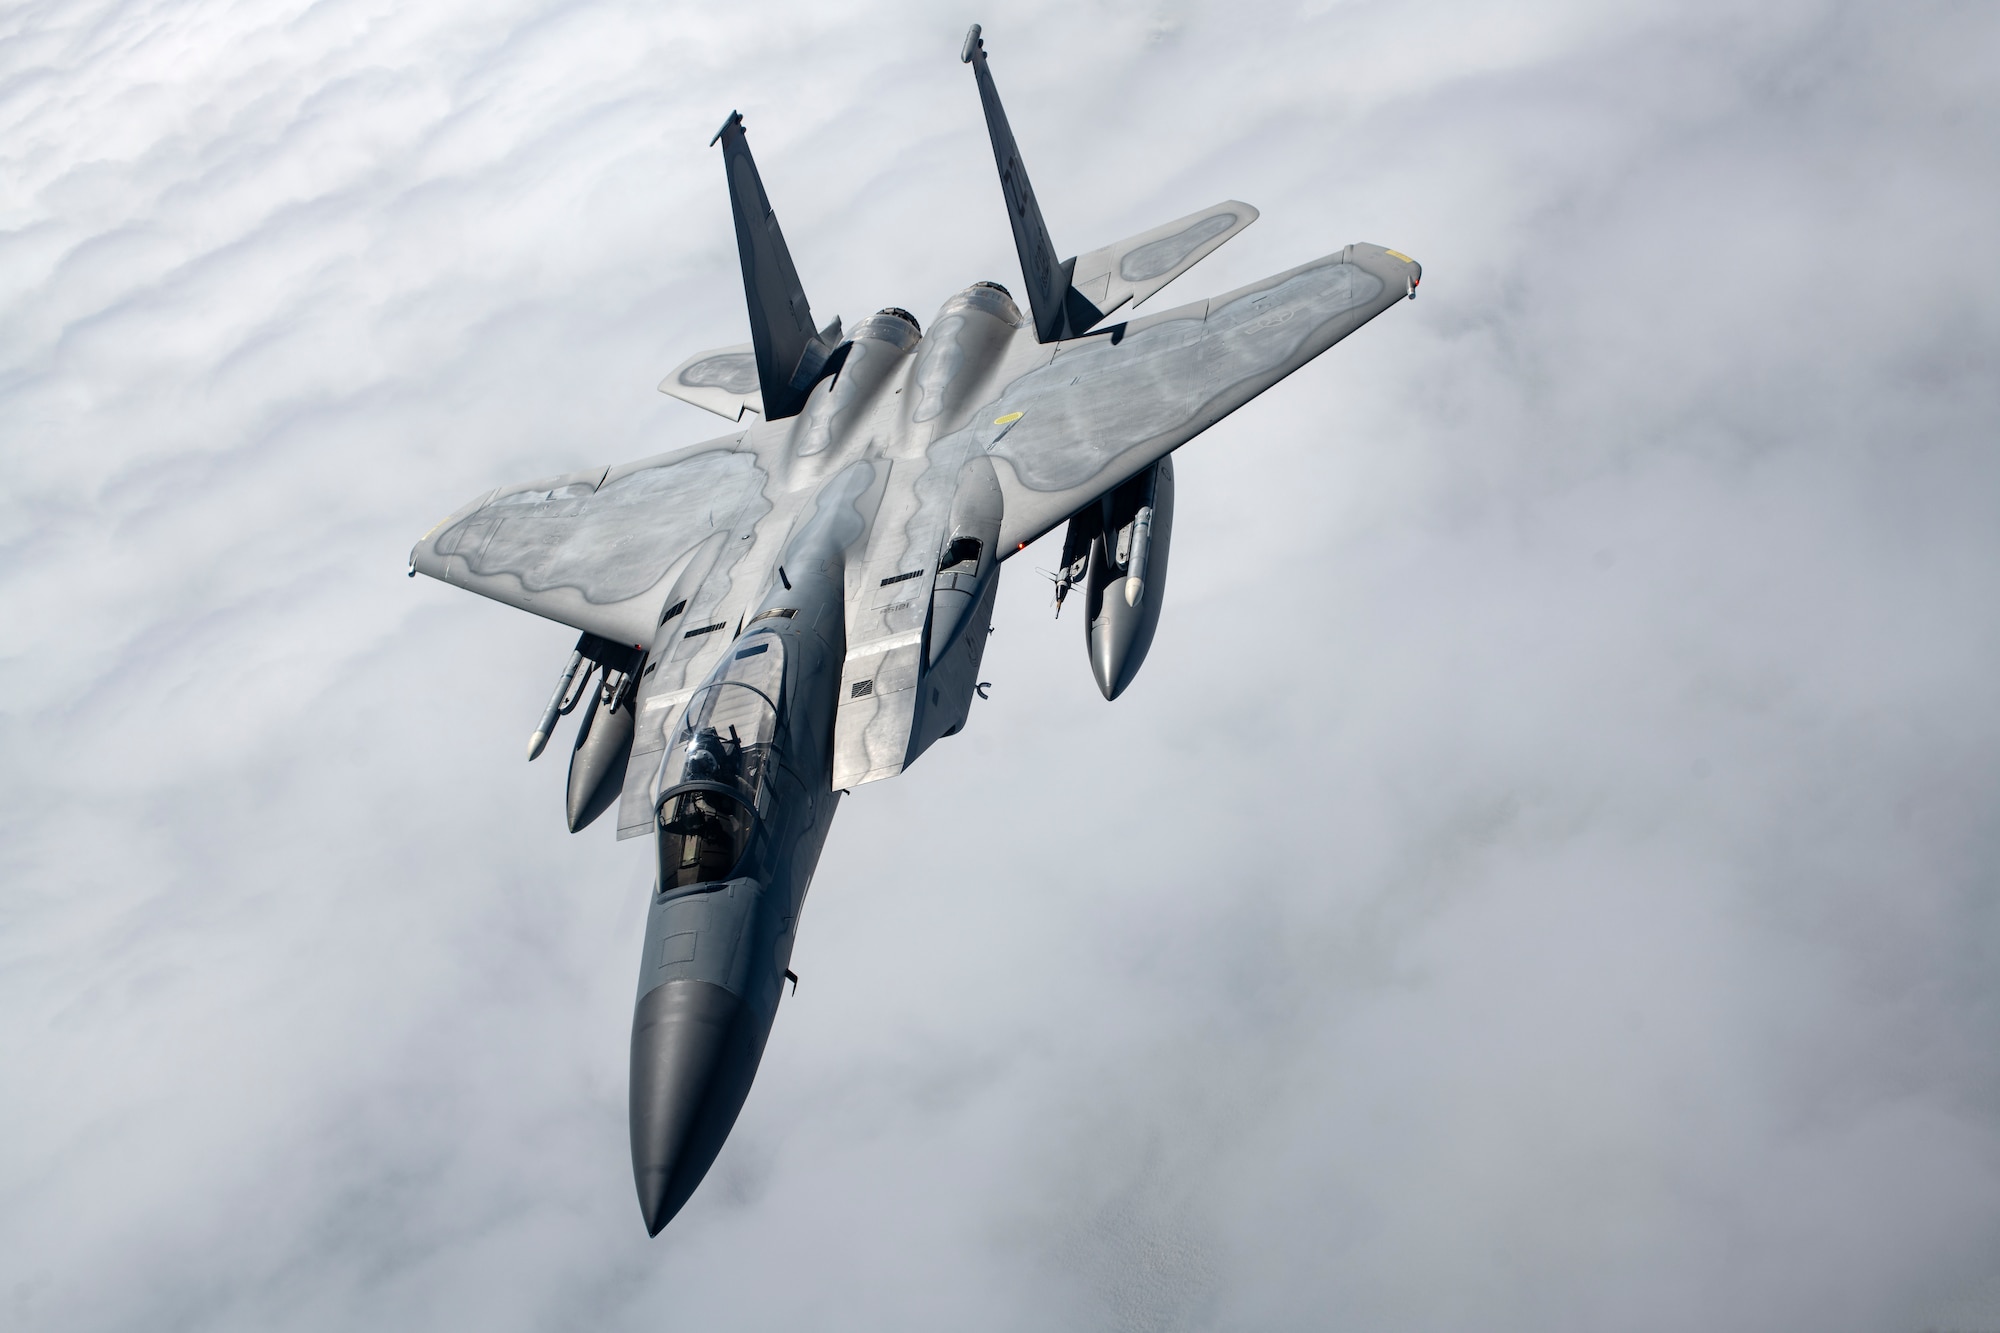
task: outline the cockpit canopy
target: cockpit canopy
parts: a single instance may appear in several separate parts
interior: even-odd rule
[[[784,642],[775,635],[759,634],[739,642],[715,674],[691,697],[661,767],[657,826],[661,889],[727,878],[747,851],[755,820],[764,803],[769,767],[776,762],[775,747],[784,674]]]

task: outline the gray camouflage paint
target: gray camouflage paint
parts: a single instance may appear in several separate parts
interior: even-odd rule
[[[757,390],[759,383],[754,353],[744,352],[730,352],[707,356],[682,369],[676,377],[679,384],[689,387],[715,387],[732,394],[747,395]]]
[[[1211,215],[1170,236],[1135,247],[1121,258],[1118,265],[1119,276],[1130,282],[1147,282],[1183,268],[1189,258],[1204,242],[1222,237],[1236,226],[1239,215],[1232,213]]]

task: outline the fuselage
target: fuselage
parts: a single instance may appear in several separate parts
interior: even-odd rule
[[[848,653],[851,557],[870,525],[888,468],[924,458],[925,445],[954,427],[1022,334],[1020,315],[1004,292],[981,285],[947,302],[927,340],[901,312],[874,316],[857,327],[839,375],[818,385],[797,418],[764,429],[789,431],[787,492],[797,507],[791,530],[757,575],[769,585],[729,647],[673,719],[652,787],[658,873],[647,922],[632,1040],[630,1115],[635,1180],[647,1226],[655,1234],[680,1210],[711,1166],[744,1104],[778,1008],[806,893],[842,792],[834,790],[835,723]],[[982,648],[997,570],[997,502],[957,458],[932,460],[945,475],[905,524],[926,580],[888,614],[913,612],[924,658],[935,667],[957,647]]]
[[[776,1012],[804,897],[840,796],[829,788],[831,730],[843,643],[837,565],[832,577],[801,562],[788,596],[761,609],[770,613],[747,627],[708,684],[692,699],[667,754],[668,775],[655,842],[659,871],[648,917],[632,1043],[630,1107],[634,1171],[647,1226],[655,1234],[685,1202],[714,1160],[749,1090]]]

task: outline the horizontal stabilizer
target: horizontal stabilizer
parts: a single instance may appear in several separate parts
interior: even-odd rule
[[[1229,200],[1077,257],[1071,279],[1076,290],[1106,316],[1129,301],[1136,308],[1257,219],[1259,211],[1244,202]]]
[[[677,367],[658,385],[659,391],[734,421],[740,421],[746,412],[762,416],[763,404],[754,346],[747,343],[698,353]]]

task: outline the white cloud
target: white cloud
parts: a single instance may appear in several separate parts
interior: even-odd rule
[[[7,697],[0,781],[0,1303],[21,1327],[843,1327],[1916,1329],[2000,1325],[1994,804],[2000,793],[1995,325],[1992,18],[1966,7],[1070,6],[951,16],[917,5],[734,13],[695,6],[89,4],[20,7],[0,40],[0,605]],[[644,1239],[626,1164],[623,1070],[647,860],[638,845],[560,832],[560,762],[521,767],[518,748],[568,643],[562,631],[401,573],[415,536],[482,487],[702,439],[706,419],[649,387],[687,352],[743,336],[714,125],[739,106],[818,309],[914,308],[1014,266],[958,38],[978,16],[1057,240],[1081,249],[1229,195],[1265,217],[1175,289],[1219,290],[1361,238],[1423,259],[1425,292],[1184,451],[1170,609],[1139,685],[1108,708],[1023,558],[1009,576],[987,672],[999,685],[966,734],[845,807],[815,886],[788,1002],[745,1117],[702,1193],[660,1240]]]

